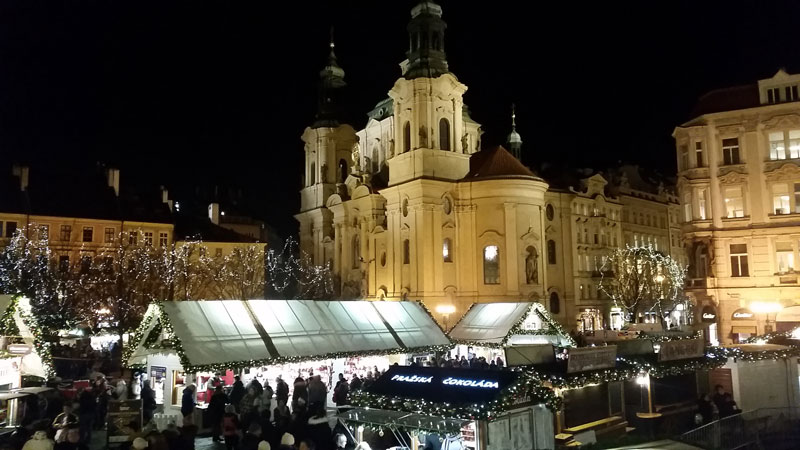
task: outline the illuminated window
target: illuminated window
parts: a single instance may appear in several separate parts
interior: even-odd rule
[[[739,145],[738,138],[730,138],[728,139],[723,139],[722,142],[723,160],[725,165],[740,164],[739,149]]]
[[[742,190],[741,186],[737,186],[735,187],[726,187],[724,191],[725,197],[726,217],[731,218],[740,217],[744,217],[743,207]]]
[[[772,184],[773,202],[773,206],[774,214],[778,215],[783,214],[790,214],[790,198],[787,184],[785,183]]]
[[[746,244],[730,244],[731,275],[733,277],[745,277],[749,276],[747,249]]]
[[[445,238],[443,241],[443,250],[442,248],[443,260],[445,262],[452,262],[451,240],[449,238]]]
[[[485,247],[483,251],[484,279],[484,284],[500,284],[499,263],[499,248],[495,245],[490,245]]]
[[[114,239],[115,231],[115,229],[111,227],[106,227],[104,230],[104,243],[113,243]]]
[[[700,189],[698,192],[698,208],[699,216],[700,220],[705,220],[710,217],[710,214],[707,214],[706,203],[706,195],[707,189]]]
[[[445,118],[441,118],[439,122],[439,130],[440,150],[450,150],[450,130],[449,121]]]
[[[794,253],[791,242],[776,242],[776,257],[778,273],[786,273],[794,270]]]

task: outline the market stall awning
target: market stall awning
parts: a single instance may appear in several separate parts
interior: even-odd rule
[[[564,345],[571,344],[571,339],[551,317],[541,304],[533,302],[515,302],[511,303],[477,303],[472,306],[449,333],[450,338],[457,342],[495,346],[501,346],[509,344],[523,344],[543,343],[532,339],[537,336],[552,336],[556,339],[547,340],[556,345]]]
[[[466,425],[469,421],[458,419],[449,419],[421,414],[378,409],[356,408],[336,415],[338,418],[346,422],[360,424],[377,427],[384,427],[396,429],[415,430],[422,430],[428,432],[455,433],[460,432],[461,428]]]
[[[198,366],[229,363],[255,362],[264,363],[289,359],[321,359],[348,355],[411,352],[419,349],[450,345],[450,341],[421,304],[412,301],[394,302],[287,300],[220,300],[216,301],[195,301],[165,302],[150,308],[143,321],[151,330],[141,330],[137,349],[128,361],[139,358],[148,351],[143,345],[152,329],[161,321],[167,321],[172,330],[174,345],[185,365]]]

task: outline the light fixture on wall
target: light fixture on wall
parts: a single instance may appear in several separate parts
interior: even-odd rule
[[[443,323],[445,332],[449,331],[448,330],[448,321],[449,315],[455,312],[456,310],[455,306],[451,304],[439,304],[435,309],[435,311],[443,316]]]

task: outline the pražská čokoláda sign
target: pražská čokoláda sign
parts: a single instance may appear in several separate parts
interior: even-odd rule
[[[481,380],[457,378],[453,377],[448,377],[441,380],[442,385],[455,386],[472,387],[494,389],[499,389],[499,383],[500,382],[482,379]],[[403,375],[395,375],[390,379],[394,381],[412,383],[433,383],[433,376]]]

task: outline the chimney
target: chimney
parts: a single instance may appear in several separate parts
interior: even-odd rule
[[[119,196],[120,182],[120,169],[108,168],[107,171],[107,176],[108,186],[113,188],[117,197]]]
[[[12,168],[12,175],[19,177],[20,189],[22,191],[26,191],[29,184],[29,167],[27,166],[14,165]]]
[[[210,203],[208,209],[209,218],[214,225],[219,225],[220,220],[220,213],[219,204],[217,203]]]
[[[164,186],[160,186],[161,194],[162,198],[162,202],[166,204],[169,208],[172,213],[173,211],[173,201],[169,199],[169,195],[168,191]]]

